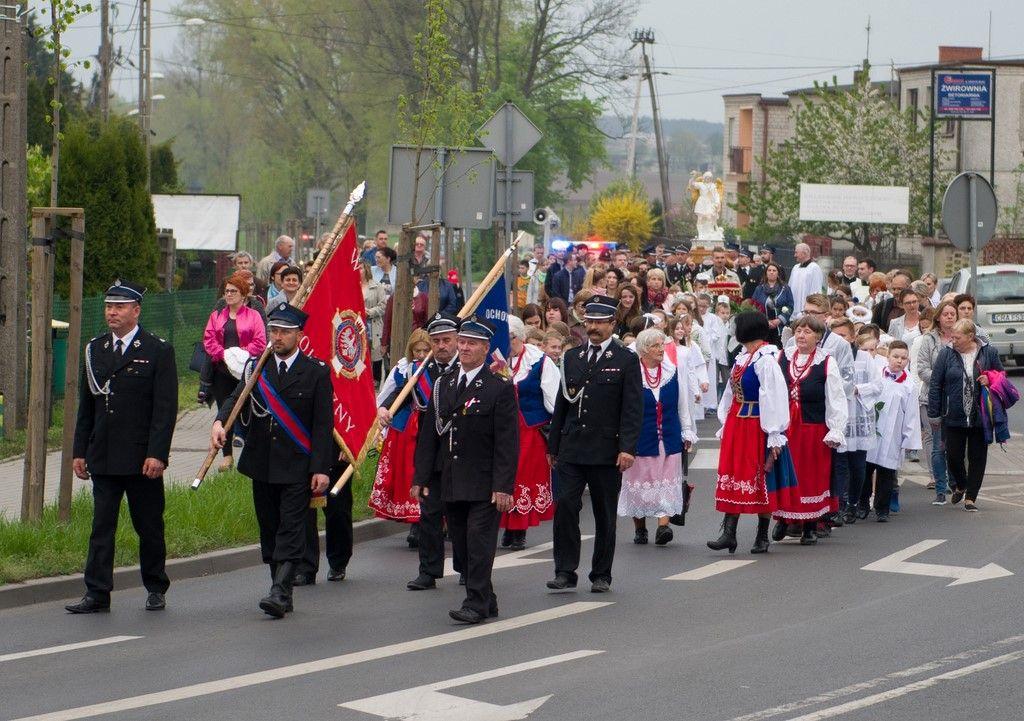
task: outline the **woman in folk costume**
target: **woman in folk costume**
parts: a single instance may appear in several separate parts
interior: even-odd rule
[[[774,534],[776,540],[784,537],[788,524],[803,523],[801,545],[813,545],[817,540],[815,530],[819,519],[838,510],[838,500],[830,494],[830,479],[833,449],[844,445],[848,412],[847,399],[838,365],[833,357],[817,346],[826,329],[816,316],[807,314],[792,324],[796,345],[785,349],[779,357],[779,362],[789,393],[790,426],[786,433],[798,484],[797,493],[781,494],[775,515],[779,522]]]
[[[665,351],[668,340],[662,331],[652,328],[642,331],[637,337],[635,348],[639,357],[644,401],[641,434],[637,445],[635,463],[623,473],[618,503],[618,515],[633,518],[635,529],[634,543],[643,545],[649,541],[645,518],[649,516],[657,518],[656,545],[664,545],[672,540],[673,532],[669,524],[672,516],[682,515],[684,502],[681,454],[687,451],[697,440],[690,415],[689,385],[686,368],[680,373]]]
[[[425,371],[399,411],[395,413],[386,432],[368,504],[377,517],[413,524],[407,541],[411,547],[416,547],[415,527],[419,520],[420,510],[418,501],[411,499],[409,493],[414,473],[413,461],[420,418],[429,400],[434,379],[428,377]],[[400,390],[430,352],[430,337],[424,329],[415,329],[409,337],[405,357],[401,358],[382,385],[377,397],[378,405],[383,406],[396,390]]]
[[[510,356],[508,364],[516,389],[519,408],[519,454],[512,509],[502,515],[500,525],[505,529],[501,545],[518,551],[525,547],[527,529],[553,518],[554,510],[551,482],[551,470],[546,457],[547,441],[541,429],[550,421],[559,389],[560,375],[558,368],[538,347],[525,343],[526,329],[520,318],[510,315],[508,319],[510,339]]]
[[[751,553],[767,553],[770,515],[778,506],[780,495],[795,491],[796,481],[786,447],[787,439],[784,434],[790,422],[787,392],[777,357],[782,353],[767,341],[771,334],[767,318],[759,312],[745,311],[735,317],[736,338],[744,347],[738,356],[718,407],[718,417],[722,425],[719,435],[721,442],[715,498],[717,510],[725,514],[720,538],[706,544],[713,550],[727,549],[734,554],[737,545],[736,534],[739,516],[745,514],[758,514],[758,531]]]

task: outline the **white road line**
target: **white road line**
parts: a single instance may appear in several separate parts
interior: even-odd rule
[[[713,470],[718,469],[719,449],[698,449],[695,454],[689,465],[689,470]]]
[[[0,663],[47,655],[56,654],[75,650],[141,639],[143,636],[114,636],[92,640],[55,646],[33,650],[0,655]]]
[[[698,581],[752,564],[757,560],[722,560],[694,569],[667,577],[661,580],[674,581]]]
[[[984,494],[979,494],[980,499],[985,502],[989,502],[989,501],[1017,507],[1024,508],[1024,503],[1020,503]]]
[[[949,680],[954,680],[1016,661],[1024,659],[1024,649],[985,660],[962,668],[956,669],[909,684],[829,708],[789,719],[789,721],[821,721],[872,706],[907,695],[911,693],[927,689]]]
[[[961,663],[976,657],[989,654],[1006,646],[1024,643],[1024,634],[997,641],[982,647],[972,649],[872,679],[771,708],[737,717],[730,721],[759,721],[836,700],[840,698],[871,689],[893,680],[901,679],[940,669],[944,666]]]
[[[442,634],[312,661],[286,666],[100,703],[20,718],[14,721],[69,721],[170,703],[345,667],[490,636],[527,627],[535,624],[567,617],[608,606],[615,602],[575,602],[561,606],[499,621],[465,628]]]

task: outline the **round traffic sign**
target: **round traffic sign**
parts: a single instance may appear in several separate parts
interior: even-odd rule
[[[974,172],[964,172],[954,178],[944,193],[942,207],[942,222],[948,237],[953,245],[963,251],[971,251],[971,198],[973,190],[975,208],[973,214],[976,233],[976,249],[980,251],[991,239],[995,231],[997,214],[997,201],[992,187],[986,177]]]

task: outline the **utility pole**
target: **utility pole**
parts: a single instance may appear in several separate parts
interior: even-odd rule
[[[670,224],[669,216],[671,205],[667,161],[665,153],[656,92],[649,58],[646,48],[647,44],[654,44],[654,32],[650,29],[634,31],[633,42],[641,46],[644,68],[644,74],[647,79],[651,98],[653,122],[656,142],[662,199],[662,215],[665,232],[667,236],[674,237],[673,229]]]
[[[109,106],[111,63],[112,50],[109,18],[110,0],[101,0],[101,41],[98,60],[100,69],[99,88],[100,96],[99,100],[101,116],[104,123],[109,121]]]
[[[150,188],[150,150],[151,102],[151,27],[150,0],[139,0],[139,82],[138,111],[140,128],[143,138],[147,175],[146,187],[148,192]]]
[[[640,104],[644,75],[641,69],[638,68],[636,75],[636,85],[630,135],[630,140],[628,148],[627,169],[631,177],[635,179],[637,174],[636,153],[639,117]]]

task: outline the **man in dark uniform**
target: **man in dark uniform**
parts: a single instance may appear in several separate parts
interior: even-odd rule
[[[449,611],[451,619],[473,625],[498,614],[497,600],[490,580],[497,545],[500,514],[510,510],[518,460],[518,407],[513,383],[490,372],[485,363],[495,328],[489,321],[475,316],[460,323],[458,342],[460,368],[437,381],[420,426],[415,453],[415,474],[411,494],[415,497],[440,496],[443,501],[455,553],[465,561],[466,596],[461,608]],[[440,474],[434,474],[435,464],[440,462]]]
[[[353,538],[352,516],[353,502],[351,482],[345,484],[337,495],[327,494],[326,504],[323,508],[325,523],[325,548],[329,569],[326,577],[328,582],[339,582],[345,579],[348,563],[352,556]],[[317,508],[310,508],[307,515],[305,552],[293,579],[293,586],[314,585],[319,569],[320,552]],[[348,463],[341,459],[337,459],[328,474],[332,483],[342,475],[348,467]]]
[[[436,588],[436,580],[442,577],[444,572],[444,507],[440,494],[432,496],[419,496],[420,508],[420,519],[415,532],[411,531],[409,537],[410,546],[417,547],[419,558],[418,576],[407,583],[408,590],[416,591]],[[460,365],[457,356],[457,332],[460,321],[457,316],[444,313],[436,313],[426,327],[430,337],[432,356],[424,371],[434,384],[445,374],[456,371]],[[391,423],[390,408],[401,389],[397,387],[378,410],[378,418],[383,427]],[[461,558],[453,548],[453,564],[456,571],[461,573],[464,569]],[[441,470],[440,458],[436,460],[433,470],[435,476],[434,485],[438,485],[437,477]],[[412,403],[412,393],[405,402]]]
[[[615,542],[617,501],[621,485],[621,474],[633,464],[643,413],[642,386],[638,357],[611,338],[617,302],[597,295],[586,304],[584,316],[589,343],[563,355],[563,386],[556,402],[548,440],[549,463],[554,467],[557,462],[558,484],[553,534],[556,577],[546,584],[551,590],[568,590],[576,587],[581,545],[579,522],[584,487],[588,486],[595,520],[595,545],[590,576],[593,593],[607,592],[610,588]]]
[[[686,280],[686,267],[683,261],[687,255],[688,251],[685,246],[676,246],[672,250],[668,263],[665,270],[669,286],[678,284],[682,287]]]
[[[144,288],[119,280],[107,290],[105,298],[105,319],[110,332],[90,340],[86,347],[73,449],[73,471],[79,479],[93,479],[94,515],[84,576],[87,591],[83,600],[64,608],[75,614],[109,611],[113,582],[114,544],[121,499],[126,495],[132,522],[140,541],[140,561],[143,583],[148,592],[146,610],[163,610],[169,581],[165,571],[164,508],[163,472],[166,467],[177,413],[177,374],[173,347],[138,326]]]
[[[271,617],[280,618],[293,609],[292,594],[293,575],[305,552],[307,516],[311,493],[323,493],[329,482],[329,472],[337,452],[333,437],[333,391],[328,367],[321,361],[310,358],[299,350],[301,331],[308,317],[305,313],[283,301],[273,304],[267,319],[273,351],[239,419],[245,442],[237,470],[252,479],[253,499],[260,532],[262,560],[270,566],[272,581],[270,593],[259,602],[259,607]],[[254,366],[250,363],[242,380],[220,410],[211,432],[211,447],[221,449],[227,437],[223,425],[237,401]]]

